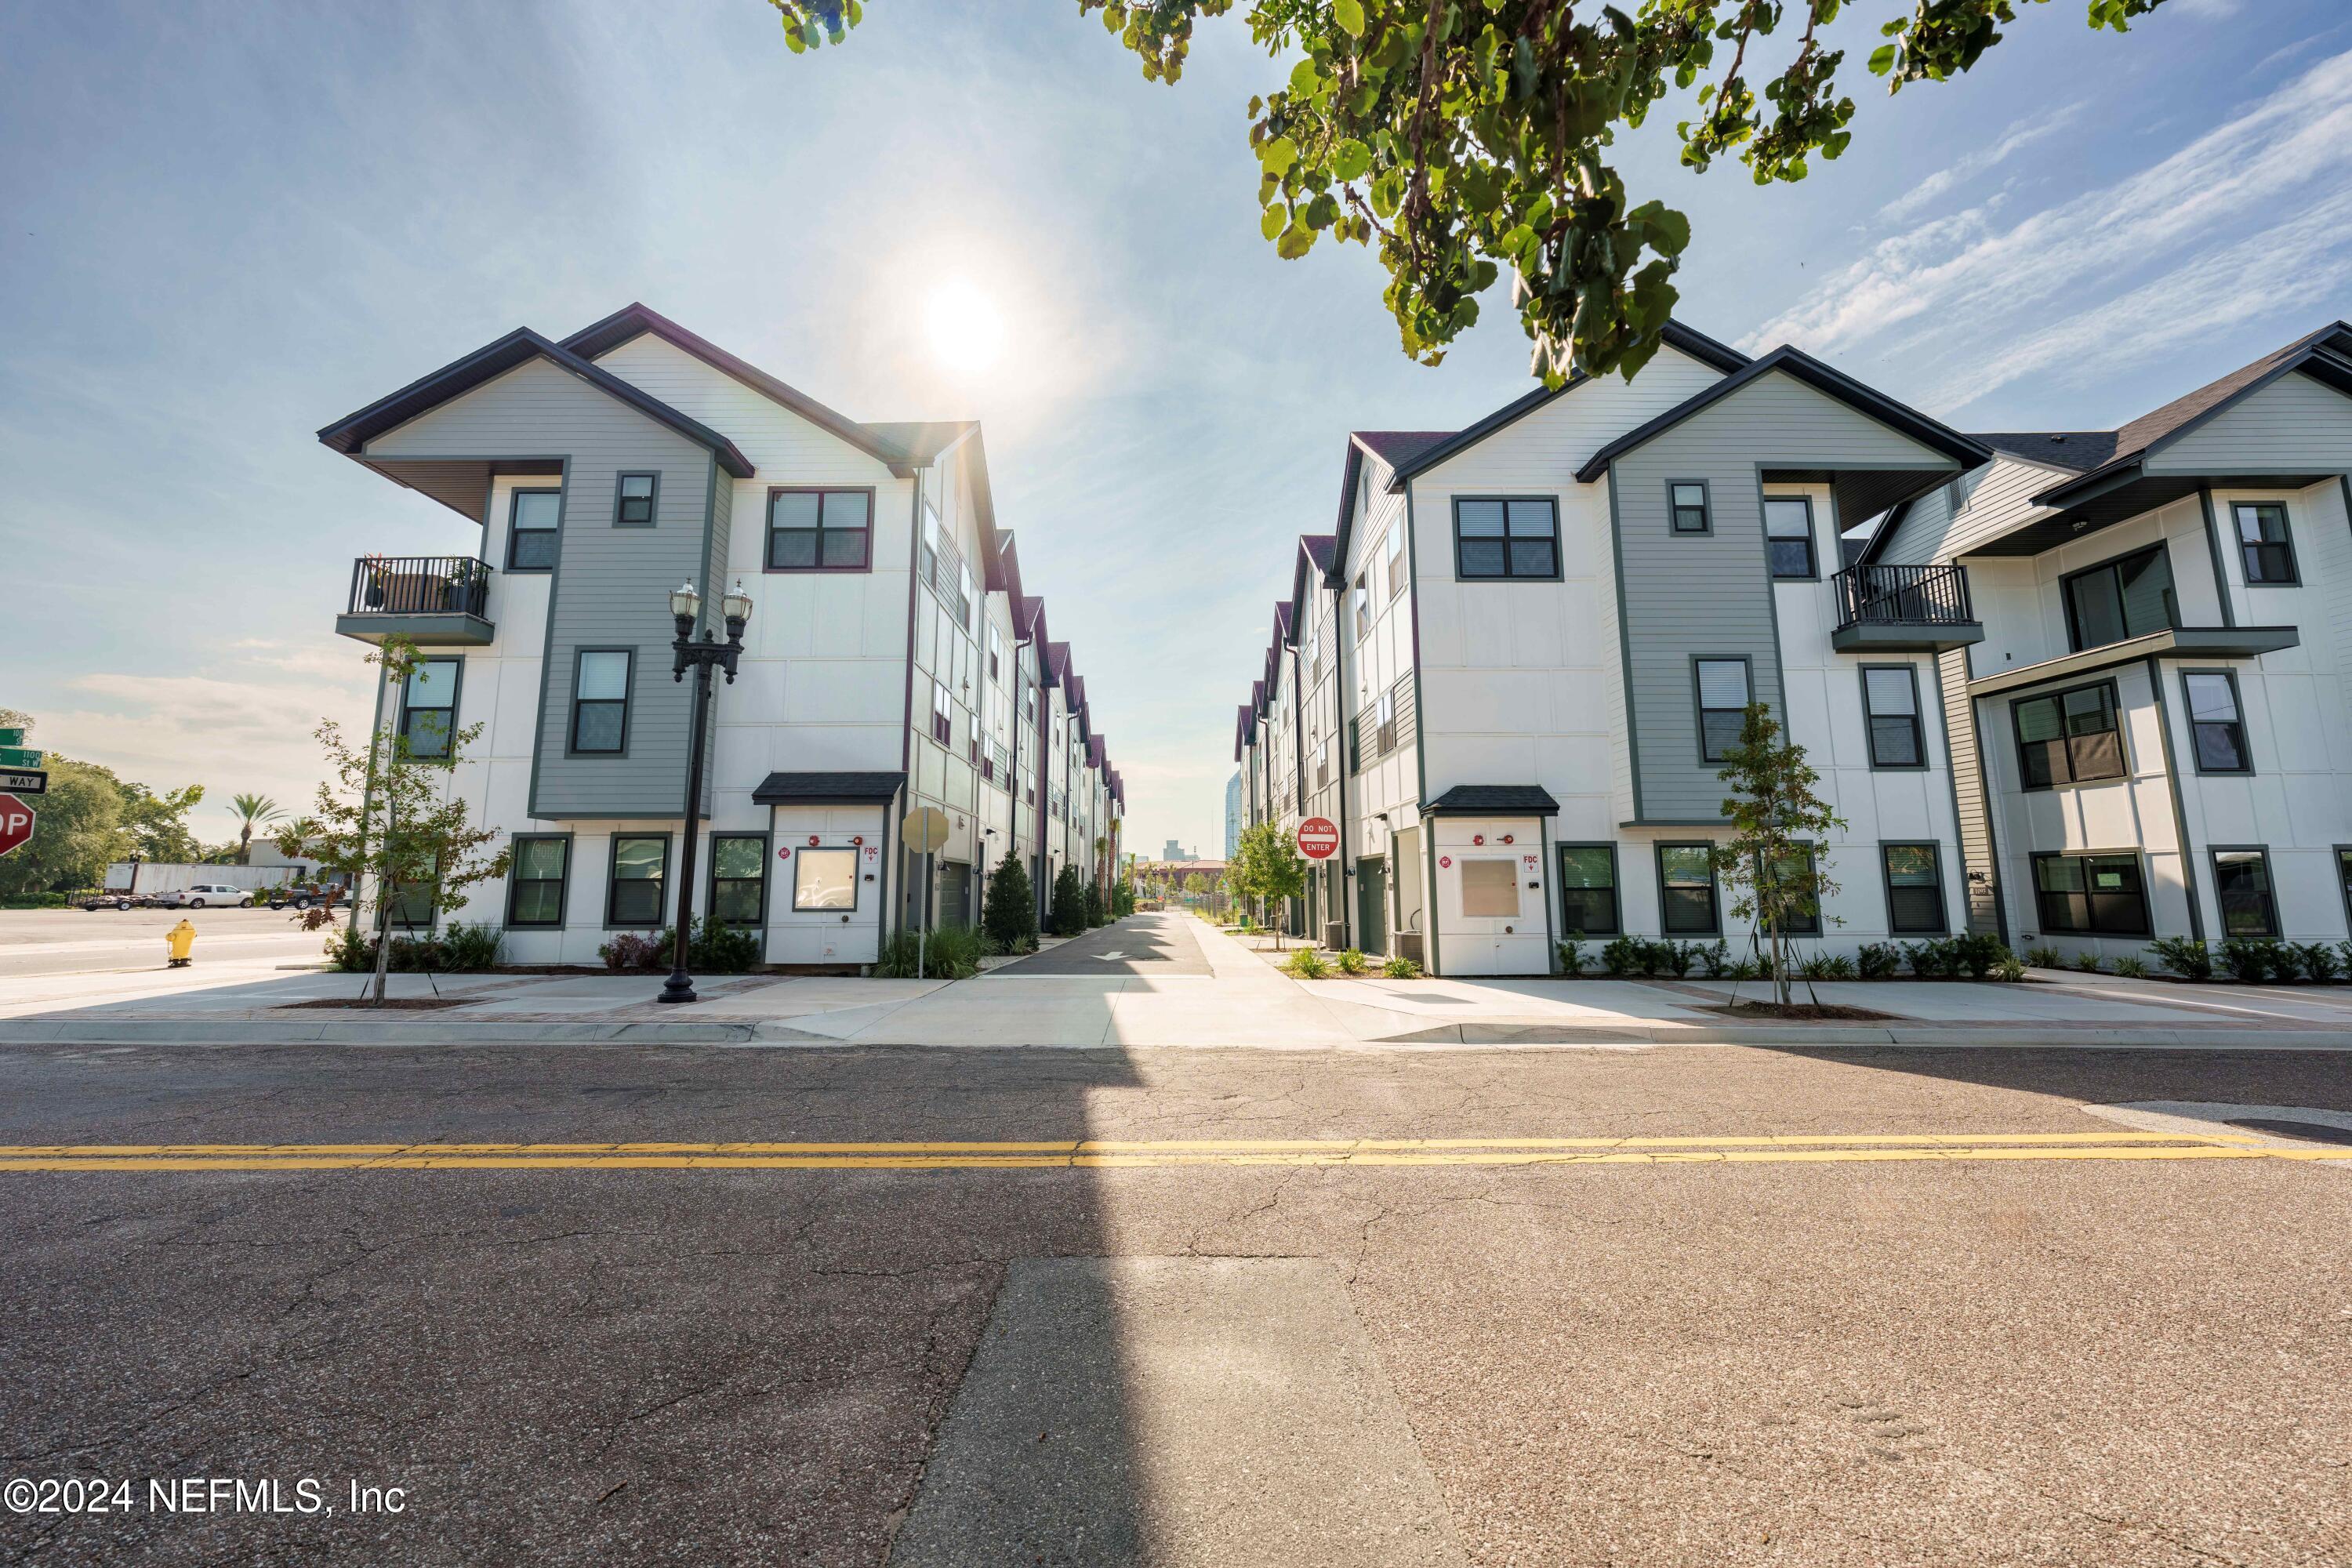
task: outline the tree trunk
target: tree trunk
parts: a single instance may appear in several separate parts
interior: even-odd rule
[[[247,824],[241,829],[239,848],[236,863],[241,866],[249,866],[250,844],[252,829],[251,825]]]
[[[388,880],[380,868],[376,893],[377,913],[377,945],[372,990],[373,1004],[379,1006],[385,1001],[389,955],[389,927]],[[385,864],[389,863],[388,851],[394,827],[394,804],[391,792],[386,790],[384,844],[386,851]],[[364,821],[362,837],[364,841]]]

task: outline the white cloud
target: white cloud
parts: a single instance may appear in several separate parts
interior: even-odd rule
[[[1934,204],[1937,199],[1972,177],[2008,160],[2013,154],[2064,128],[2077,117],[2080,106],[2066,106],[2053,112],[2014,124],[1998,142],[1927,174],[1913,189],[1882,206],[1878,216],[1884,220],[1901,221]]]

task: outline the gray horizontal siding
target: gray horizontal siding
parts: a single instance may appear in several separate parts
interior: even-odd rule
[[[2150,473],[2248,474],[2269,472],[2323,473],[2352,470],[2352,398],[2299,374],[2290,374],[2242,400],[2145,460]]]
[[[1937,655],[1944,721],[1958,817],[1969,928],[1972,932],[2002,936],[1998,889],[1999,871],[1989,814],[1987,787],[1972,703],[1968,694],[1969,673],[1965,648],[1953,648]]]

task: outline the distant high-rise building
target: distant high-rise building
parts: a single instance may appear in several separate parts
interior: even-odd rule
[[[1229,781],[1225,794],[1224,833],[1224,858],[1230,863],[1237,854],[1242,806],[1242,782],[1241,773],[1237,771]]]
[[[1165,841],[1162,860],[1174,861],[1193,858],[1181,846],[1179,840],[1172,837]]]

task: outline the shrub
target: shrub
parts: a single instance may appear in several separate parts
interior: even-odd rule
[[[623,972],[650,969],[657,966],[664,948],[655,941],[635,932],[620,932],[598,948],[598,955],[611,971]]]
[[[1283,967],[1286,973],[1297,979],[1320,979],[1328,977],[1331,971],[1319,951],[1314,948],[1303,946],[1293,950]]]
[[[1393,979],[1412,979],[1421,978],[1423,973],[1421,967],[1415,961],[1401,955],[1387,959],[1382,966],[1381,973],[1386,977]]]
[[[1604,973],[1611,977],[1622,977],[1637,970],[1645,973],[1649,972],[1643,965],[1648,942],[1640,938],[1628,935],[1616,938],[1604,945],[1600,955]]]
[[[1009,850],[990,879],[982,918],[984,931],[1005,953],[1024,951],[1024,942],[1033,944],[1038,929],[1034,889],[1019,857]]]
[[[428,934],[422,936],[395,936],[391,939],[391,953],[387,968],[391,973],[444,973],[450,968],[445,949],[437,937]]]
[[[2292,950],[2305,977],[2313,982],[2326,983],[2336,979],[2340,970],[2339,961],[2334,949],[2320,942],[2293,945]]]
[[[2348,974],[2352,974],[2352,938],[2337,943],[2336,953],[2341,968]]]
[[[1704,967],[1706,977],[1711,979],[1723,977],[1731,962],[1727,942],[1718,939],[1714,944],[1696,948],[1696,956]]]
[[[1971,977],[1981,980],[1990,973],[2001,958],[2007,955],[2008,950],[1998,939],[1985,933],[1972,932],[1953,939],[1959,966],[1964,966]]]
[[[1855,977],[1857,971],[1852,956],[1843,953],[1832,953],[1828,958],[1825,965],[1827,977],[1832,980],[1849,980]]]
[[[1137,898],[1136,890],[1130,883],[1121,881],[1113,887],[1110,900],[1110,913],[1113,919],[1122,919],[1136,912]]]
[[[343,973],[365,973],[373,971],[375,962],[375,942],[354,930],[337,929],[330,933],[323,952],[334,968]]]
[[[485,921],[478,923],[452,922],[442,935],[442,946],[447,967],[457,972],[480,972],[491,969],[498,962],[501,933]]]
[[[2076,955],[2074,967],[2078,971],[2089,973],[2098,973],[2102,972],[2102,962],[2099,955],[2095,952],[2085,951]]]
[[[975,927],[955,925],[925,933],[907,929],[895,933],[882,944],[871,973],[881,978],[967,979],[978,974],[983,940]]]
[[[1360,949],[1350,947],[1339,952],[1336,958],[1337,966],[1341,973],[1350,975],[1361,975],[1367,973],[1370,966],[1366,956]]]
[[[1102,891],[1098,884],[1090,879],[1085,882],[1082,894],[1082,906],[1087,925],[1090,929],[1107,925],[1110,919]]]
[[[1891,977],[1896,973],[1900,961],[1899,951],[1891,943],[1867,942],[1860,945],[1857,955],[1860,978],[1866,980],[1882,980]]]
[[[704,973],[739,973],[750,972],[761,962],[761,944],[758,933],[752,929],[727,924],[707,915],[688,943],[689,969]]]
[[[2145,962],[2136,956],[2126,955],[2117,958],[2114,963],[2114,973],[2120,977],[2137,979],[2147,977],[2147,966]]]
[[[1075,867],[1066,866],[1057,875],[1054,884],[1051,904],[1051,925],[1054,934],[1064,937],[1074,937],[1083,934],[1088,928],[1086,918],[1084,889]],[[1245,923],[1244,930],[1255,929]]]
[[[2026,975],[2025,964],[2013,954],[2006,954],[1994,966],[1992,977],[2000,981],[2012,984],[2024,982]]]
[[[1798,972],[1802,978],[1808,981],[1821,981],[1830,978],[1828,956],[1818,950],[1804,955],[1797,965]]]
[[[1903,952],[1914,974],[1921,979],[1934,979],[1946,977],[1949,972],[1951,961],[1947,943],[1940,939],[1903,944]]]
[[[2049,968],[2063,968],[2063,955],[2055,948],[2045,945],[2030,949],[2026,956],[2026,962],[2033,967]]]
[[[1663,941],[1654,945],[1653,957],[1657,965],[1679,980],[1687,977],[1698,950],[1695,943]]]
[[[1763,976],[1763,965],[1752,958],[1742,956],[1729,964],[1726,972],[1727,977],[1738,982],[1754,981]]]
[[[2269,939],[2232,939],[2224,942],[2221,963],[2234,979],[2245,984],[2260,984],[2267,975],[2278,973],[2282,952],[2280,944]],[[2292,978],[2291,960],[2290,966],[2281,978]]]
[[[2148,948],[2153,956],[2175,975],[2192,981],[2208,981],[2212,977],[2214,963],[2212,952],[2203,942],[2186,938],[2167,937],[2153,940]]]
[[[1583,950],[1587,942],[1583,931],[1574,931],[1555,943],[1558,959],[1562,972],[1569,976],[1576,976],[1581,973],[1585,961]]]

